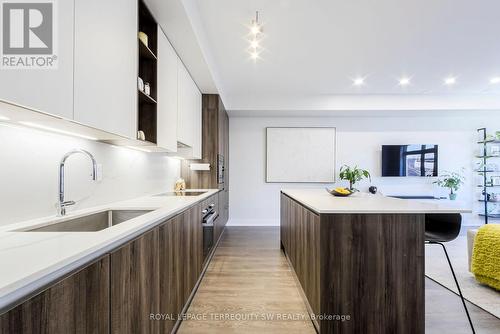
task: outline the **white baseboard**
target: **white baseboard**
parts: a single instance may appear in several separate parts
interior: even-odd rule
[[[229,219],[227,226],[280,226],[280,222],[279,219]]]

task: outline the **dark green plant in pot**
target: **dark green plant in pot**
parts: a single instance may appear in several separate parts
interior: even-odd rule
[[[371,177],[370,173],[366,170],[361,169],[356,166],[352,167],[345,165],[341,167],[339,175],[341,180],[345,180],[349,181],[349,188],[352,192],[358,190],[354,188],[354,185],[358,182],[365,178],[367,178],[371,181]]]
[[[462,174],[454,172],[449,172],[445,171],[438,179],[439,180],[432,182],[436,184],[441,187],[450,189],[450,193],[449,196],[450,200],[455,200],[457,196],[456,191],[458,191],[461,186],[464,182],[465,178]]]

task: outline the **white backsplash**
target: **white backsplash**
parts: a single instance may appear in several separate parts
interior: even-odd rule
[[[91,179],[91,165],[88,157],[80,154],[71,156],[66,163],[66,200],[74,200],[78,203],[67,210],[70,211],[137,197],[144,195],[173,189],[174,183],[180,175],[180,161],[161,154],[147,153],[126,148],[20,127],[0,125],[0,225],[46,216],[54,215],[58,188],[58,165],[63,155],[70,150],[78,148],[87,150],[94,155],[98,164],[102,164],[103,180],[95,183]]]

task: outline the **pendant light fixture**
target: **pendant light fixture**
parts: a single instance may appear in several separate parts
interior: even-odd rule
[[[257,10],[255,14],[255,19],[252,20],[250,28],[250,39],[249,41],[250,45],[249,50],[251,58],[255,61],[258,59],[261,51],[260,40],[262,32],[262,26],[259,21],[259,13]]]

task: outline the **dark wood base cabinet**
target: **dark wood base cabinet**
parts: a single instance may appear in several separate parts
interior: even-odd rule
[[[0,334],[32,333],[43,334],[66,333],[108,333],[110,328],[109,299],[110,301],[109,257],[105,256],[81,270],[60,281],[39,294],[8,312],[0,316]]]
[[[32,298],[0,316],[0,334],[35,333],[39,334],[100,333],[134,334],[141,333],[171,333],[179,323],[180,316],[187,307],[203,272],[203,232],[201,222],[201,203],[199,203],[121,246],[114,251],[59,282]],[[203,202],[216,202],[219,194],[215,194]]]
[[[159,333],[159,321],[150,321],[150,314],[159,312],[160,288],[159,261],[159,233],[157,228],[142,236],[110,254],[111,290],[111,301],[110,305],[111,313],[111,333]]]
[[[201,218],[201,206],[197,205],[189,210],[175,217],[159,227],[160,237],[160,251],[159,255],[160,263],[160,274],[161,278],[160,285],[160,305],[161,313],[169,315],[167,319],[161,321],[161,333],[170,333],[174,327],[184,307],[188,301],[189,297],[201,274],[203,262],[203,246]]]
[[[318,215],[284,194],[281,194],[281,245],[294,271],[302,290],[310,313],[316,316],[314,323],[319,333],[368,333],[373,334],[398,333],[410,333],[423,334],[425,329],[424,249],[425,214],[324,214]],[[349,320],[342,320],[340,316],[349,316]]]

